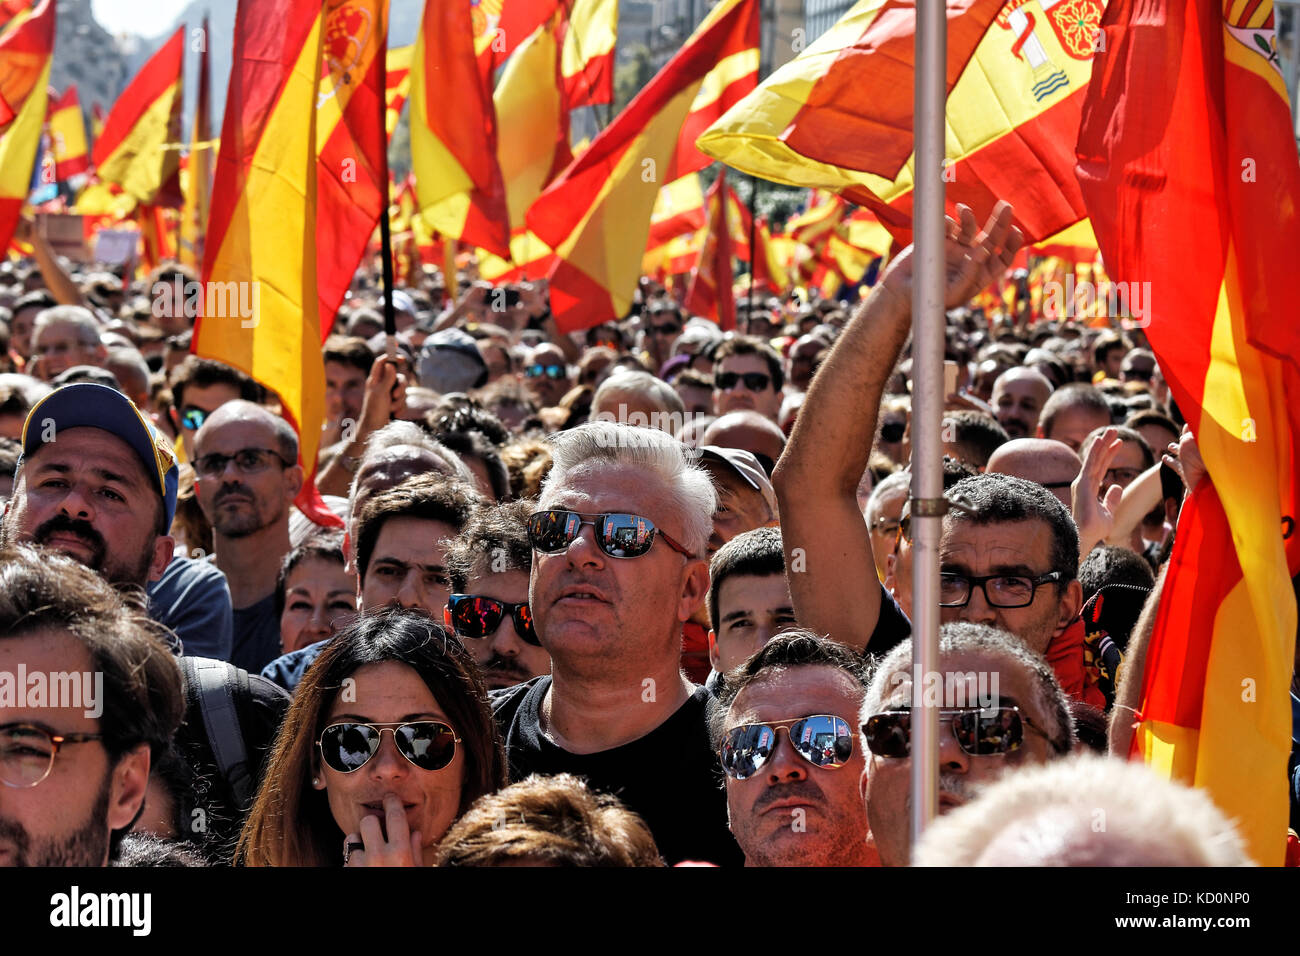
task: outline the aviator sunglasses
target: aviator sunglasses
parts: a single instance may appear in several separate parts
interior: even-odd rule
[[[776,748],[780,729],[785,729],[795,752],[807,762],[820,769],[831,770],[841,768],[853,753],[853,733],[848,721],[834,715],[814,715],[767,723],[741,725],[727,732],[723,739],[719,754],[724,771],[735,780],[744,780],[757,773],[768,761]]]
[[[339,773],[352,773],[362,768],[378,752],[384,731],[391,731],[399,753],[414,766],[423,771],[437,771],[445,768],[452,762],[460,739],[448,724],[433,719],[399,723],[383,723],[339,722],[324,728],[317,742],[324,764]]]
[[[529,517],[527,527],[533,549],[548,554],[563,552],[581,533],[582,525],[592,525],[595,531],[595,541],[602,552],[613,558],[635,558],[647,554],[657,536],[677,552],[689,558],[694,557],[687,549],[644,517],[626,513],[588,514],[558,509],[538,511]]]
[[[1055,749],[1056,745],[1045,732],[1037,727],[1014,706],[1001,706],[994,708],[982,709],[978,707],[939,709],[941,726],[947,725],[963,751],[972,756],[1003,756],[1021,748],[1026,727],[1047,739]],[[905,758],[910,755],[911,729],[911,709],[897,709],[879,713],[869,718],[861,728],[869,750],[878,757]]]

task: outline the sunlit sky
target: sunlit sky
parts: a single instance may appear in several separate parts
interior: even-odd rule
[[[92,12],[100,24],[110,33],[138,33],[145,36],[151,36],[166,29],[187,4],[188,0],[91,0]]]

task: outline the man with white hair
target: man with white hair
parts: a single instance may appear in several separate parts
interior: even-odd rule
[[[49,381],[68,368],[79,365],[103,366],[107,351],[100,338],[101,329],[92,312],[81,306],[66,305],[46,309],[37,315],[32,334],[32,347],[33,363],[30,373],[44,381]]]
[[[941,706],[939,750],[939,813],[943,813],[968,801],[975,788],[1021,766],[1046,762],[1071,751],[1074,735],[1068,701],[1047,662],[1007,632],[982,624],[958,621],[941,627],[938,672],[920,688],[913,685],[912,640],[900,644],[881,661],[867,690],[859,720],[864,752],[869,754],[861,785],[871,834],[884,866],[903,866],[909,864],[912,799],[910,781],[911,711],[923,701]]]
[[[1161,777],[1145,765],[1111,758],[1084,756],[1016,772],[981,792],[976,799],[932,824],[917,848],[912,862],[917,866],[1192,867],[1248,866],[1252,865],[1236,827],[1202,790],[1192,789]]]
[[[605,420],[625,424],[655,427],[673,435],[685,422],[685,404],[673,387],[646,372],[629,370],[614,373],[603,381],[593,396],[589,417],[591,421]]]
[[[718,761],[710,746],[706,720],[707,692],[682,674],[682,627],[705,599],[709,581],[705,555],[717,499],[707,474],[695,464],[685,446],[659,431],[600,421],[566,431],[553,438],[553,464],[527,528],[534,552],[529,597],[537,635],[552,659],[552,674],[492,694],[494,711],[505,742],[512,782],[533,774],[571,773],[585,777],[594,789],[617,792],[626,806],[644,818],[669,864],[688,859],[723,864],[739,863],[742,856],[729,832]]]

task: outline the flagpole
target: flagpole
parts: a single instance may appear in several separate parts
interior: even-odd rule
[[[378,110],[381,148],[379,155],[379,177],[384,199],[380,213],[381,253],[381,264],[383,287],[383,314],[386,348],[386,353],[390,360],[396,359],[397,349],[395,314],[392,298],[393,283],[392,246],[389,213],[391,198],[389,187],[389,169],[387,151],[387,109]],[[379,63],[379,90],[387,91],[387,36],[382,39],[377,55]]]
[[[946,10],[944,0],[918,0],[915,48],[916,80],[914,92],[916,195],[913,229],[915,272],[913,303],[913,369],[914,373],[911,526],[913,530],[913,712],[911,750],[912,844],[915,848],[923,832],[937,814],[938,783],[939,715],[935,702],[918,691],[926,685],[925,675],[938,674],[939,586],[938,548],[944,507],[940,434],[944,398],[942,377],[945,337],[944,284],[945,219],[942,168],[945,126]]]
[[[751,174],[751,193],[749,207],[751,219],[749,231],[749,251],[750,255],[749,272],[749,284],[746,313],[747,317],[752,315],[754,310],[754,298],[756,263],[756,233],[758,178]]]

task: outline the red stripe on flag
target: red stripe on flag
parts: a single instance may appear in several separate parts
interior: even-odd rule
[[[93,149],[93,158],[97,165],[104,163],[130,133],[147,109],[174,84],[180,81],[183,65],[185,27],[181,26],[161,49],[150,58],[119,97],[111,109]]]

